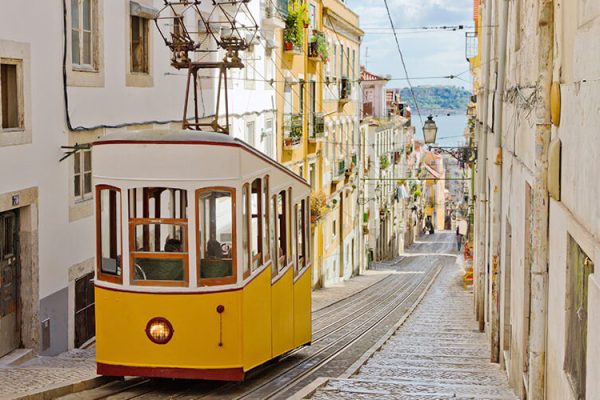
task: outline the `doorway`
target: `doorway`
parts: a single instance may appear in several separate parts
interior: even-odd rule
[[[94,277],[94,271],[76,280],[75,285],[75,347],[79,348],[95,336],[95,308],[94,285],[93,281]]]
[[[0,357],[9,353],[19,347],[21,342],[20,331],[19,286],[20,271],[19,254],[19,218],[18,209],[6,212],[0,213]]]

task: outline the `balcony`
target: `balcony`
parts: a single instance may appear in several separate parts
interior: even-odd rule
[[[302,114],[288,114],[284,116],[284,133],[283,146],[284,150],[292,150],[298,147],[302,144],[303,126],[303,121]]]
[[[345,160],[341,159],[334,163],[332,170],[331,177],[332,183],[336,183],[340,182],[343,178],[345,174],[346,170],[346,164]]]
[[[324,137],[325,125],[324,121],[324,117],[322,113],[312,113],[312,117],[308,120],[310,121],[309,126],[309,142],[315,142],[321,141]]]
[[[309,60],[327,63],[329,55],[328,52],[327,43],[324,35],[322,32],[315,29],[312,32],[310,39],[309,37],[308,55]]]
[[[341,78],[340,80],[339,93],[339,102],[344,104],[350,101],[352,84],[351,83],[350,79],[346,78]]]

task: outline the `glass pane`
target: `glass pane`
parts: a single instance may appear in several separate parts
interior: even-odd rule
[[[133,259],[134,265],[134,280],[146,280],[169,281],[183,281],[185,264],[183,259],[168,259],[160,258],[142,257],[138,256]]]
[[[90,65],[92,64],[91,55],[91,50],[92,46],[91,39],[91,32],[88,32],[84,31],[83,34],[83,44],[82,42],[83,50],[83,64]]]
[[[261,204],[263,216],[263,236],[262,240],[263,248],[263,256],[266,263],[270,258],[270,252],[269,229],[269,225],[268,200],[268,177],[265,177],[263,186],[263,196],[261,200],[263,204]]]
[[[83,152],[84,164],[84,171],[88,172],[91,171],[91,152],[90,150],[86,150]]]
[[[17,65],[11,64],[0,64],[0,97],[2,106],[0,112],[1,117],[2,115],[2,128],[17,128],[21,126],[18,96]]]
[[[72,28],[74,29],[78,29],[79,27],[79,0],[71,0],[71,18]]]
[[[168,252],[183,253],[187,251],[183,225],[160,223],[149,223],[147,224],[139,224],[135,225],[135,248],[131,251],[144,252]]]
[[[81,194],[81,175],[78,175],[78,174],[74,176],[74,195],[75,197],[79,197]]]
[[[84,194],[88,194],[91,193],[92,189],[92,177],[91,173],[85,173],[84,176]]]
[[[247,184],[243,187],[242,200],[242,236],[243,270],[245,276],[250,270],[249,260],[248,225],[248,186]]]
[[[79,31],[73,29],[72,34],[72,63],[75,64],[80,64],[80,56],[79,35]]]
[[[260,244],[261,236],[260,227],[260,211],[259,206],[261,190],[261,183],[260,179],[256,179],[252,184],[251,201],[251,253],[252,261],[251,266],[253,270],[262,264]]]
[[[80,152],[76,152],[74,155],[74,172],[75,174],[79,174],[81,171],[81,154]]]
[[[233,235],[232,226],[233,208],[231,196],[230,192],[220,191],[212,191],[214,192],[202,193],[199,197],[199,230],[198,235],[200,246],[200,278],[218,278],[229,277],[233,275]]]
[[[83,5],[82,9],[83,29],[88,31],[91,30],[91,15],[90,0],[82,0]]]
[[[278,223],[279,230],[278,235],[278,259],[279,271],[286,266],[286,256],[287,252],[286,237],[286,227],[285,196],[285,192],[283,191],[278,194],[276,208]]]
[[[272,201],[269,202],[270,206],[270,215],[272,219],[270,225],[270,246],[275,256],[274,257],[277,257],[277,250],[276,233],[277,217],[275,211],[276,198],[277,197],[273,196]],[[277,265],[278,263],[276,258],[272,262],[272,272],[275,273],[277,272]]]
[[[159,187],[141,188],[129,189],[128,194],[130,201],[130,211],[129,218],[165,218],[186,219],[187,201],[187,191],[179,189]]]
[[[107,189],[100,191],[98,200],[99,202],[100,223],[99,232],[100,238],[99,242],[101,259],[101,272],[114,275],[121,275],[121,232],[120,219],[121,211],[120,194],[116,191]]]

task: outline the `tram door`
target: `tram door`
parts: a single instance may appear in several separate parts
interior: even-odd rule
[[[18,231],[18,211],[11,211],[0,213],[0,357],[5,355],[20,346],[20,334],[18,312],[18,294],[20,266],[19,267],[18,247],[19,240]]]

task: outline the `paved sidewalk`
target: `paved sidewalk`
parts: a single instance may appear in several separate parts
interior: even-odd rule
[[[21,365],[7,368],[0,368],[0,399],[46,399],[77,390],[94,387],[103,382],[96,374],[95,355],[95,347],[84,350],[73,350],[54,357],[47,357],[39,356]]]
[[[95,355],[95,347],[85,350],[75,350],[67,352],[55,357],[37,357],[21,365],[7,368],[0,367],[0,399],[23,399],[29,400],[46,399],[98,386],[106,381],[96,374]],[[313,291],[313,312],[350,296],[372,285],[389,276],[389,272],[381,271],[367,271],[364,275],[358,276],[333,287]]]
[[[464,289],[462,281],[463,274],[462,265],[448,262],[422,302],[405,322],[371,358],[353,375],[346,379],[328,379],[311,397],[318,400],[340,399],[516,399],[507,382],[504,372],[495,364],[490,363],[489,345],[485,334],[479,332],[472,311],[472,291]]]

